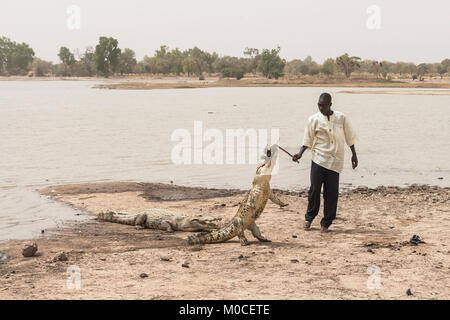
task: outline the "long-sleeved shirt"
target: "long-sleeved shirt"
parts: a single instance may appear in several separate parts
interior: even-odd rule
[[[312,161],[321,166],[330,170],[340,173],[343,169],[344,157],[344,142],[350,147],[356,142],[357,138],[356,132],[352,128],[348,119],[344,114],[334,110],[328,121],[328,117],[319,112],[308,118],[304,133],[303,145],[311,149],[312,153]]]

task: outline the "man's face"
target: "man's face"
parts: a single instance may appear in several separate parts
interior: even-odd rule
[[[327,115],[330,113],[331,105],[332,105],[331,101],[324,99],[319,99],[318,106],[319,110],[322,114],[326,116]]]

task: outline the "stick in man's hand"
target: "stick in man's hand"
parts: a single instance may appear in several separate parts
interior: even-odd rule
[[[292,158],[294,158],[293,155],[286,150],[280,146],[278,145],[279,148],[286,153]],[[299,163],[299,160],[295,160],[295,162]]]

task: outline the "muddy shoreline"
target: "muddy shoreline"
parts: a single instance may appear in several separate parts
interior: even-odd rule
[[[321,81],[316,82],[300,81],[273,81],[233,80],[218,80],[220,81],[188,82],[164,82],[160,83],[156,82],[134,81],[120,82],[116,83],[100,84],[93,86],[93,88],[101,89],[120,90],[144,90],[167,89],[183,89],[206,88],[237,87],[350,87],[373,88],[450,88],[450,83],[416,83],[396,81],[375,82],[373,81]]]
[[[226,243],[191,247],[186,244],[187,232],[168,233],[160,230],[138,229],[131,226],[96,221],[96,213],[106,209],[138,212],[150,207],[164,208],[182,214],[201,214],[220,217],[225,221],[233,216],[246,191],[182,187],[169,184],[152,184],[127,182],[55,186],[40,190],[41,194],[89,213],[93,219],[54,230],[44,230],[52,236],[29,241],[16,240],[0,243],[0,299],[450,299],[449,273],[450,269],[450,218],[450,188],[416,185],[403,188],[396,187],[358,188],[340,193],[337,218],[327,234],[319,233],[319,223],[322,213],[314,220],[311,232],[301,229],[307,204],[306,190],[295,192],[275,190],[281,199],[290,205],[282,209],[269,201],[258,222],[261,232],[273,242],[261,243],[248,234],[250,245],[242,248],[236,238]],[[67,287],[67,271],[73,265],[81,270],[81,287],[75,290]],[[368,287],[368,267],[379,267],[382,285],[377,289]],[[26,258],[21,255],[22,246],[34,241],[39,247],[37,256]],[[409,240],[416,234],[424,243],[411,244]],[[411,297],[406,294],[407,288],[412,291]]]

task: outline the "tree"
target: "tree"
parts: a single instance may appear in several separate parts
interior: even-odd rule
[[[445,68],[446,72],[449,72],[450,70],[450,59],[446,58],[448,59],[444,59],[441,63],[441,65]]]
[[[382,72],[383,63],[382,62],[374,61],[373,60],[372,64],[374,72],[377,78],[379,78],[379,74],[380,76]]]
[[[341,57],[336,58],[336,63],[341,70],[341,72],[342,70],[348,79],[353,71],[354,72],[356,69],[360,68],[360,64],[361,58],[353,56],[351,58],[346,52],[346,54],[339,56]]]
[[[417,65],[417,72],[420,78],[420,80],[423,76],[429,72],[429,65],[424,63]]]
[[[294,60],[287,62],[284,71],[289,75],[300,75],[301,73],[302,68],[303,64],[302,60],[298,59],[294,59]]]
[[[256,74],[258,65],[259,63],[260,56],[259,51],[257,48],[252,48],[246,47],[243,53],[244,53],[244,55],[248,56],[249,62],[248,66],[248,70],[254,74]]]
[[[135,67],[137,63],[135,56],[135,52],[129,48],[125,48],[121,54],[120,57],[120,65],[119,69],[121,74],[128,74],[133,72]]]
[[[234,77],[238,80],[244,77],[245,74],[248,67],[247,62],[248,64],[248,58],[241,58],[226,56],[217,59],[213,65],[213,71],[221,73],[222,77]]]
[[[328,76],[332,75],[335,73],[336,65],[334,59],[330,58],[329,58],[325,60],[320,69],[320,72]]]
[[[183,52],[184,58],[182,65],[183,65],[183,71],[189,75],[194,73],[200,77],[205,71],[211,72],[214,61],[219,56],[216,54],[212,55],[207,52],[201,50],[195,46],[195,47],[187,50]]]
[[[71,53],[69,49],[66,47],[61,47],[59,51],[58,56],[63,64],[64,64],[69,67],[70,67],[75,64],[76,61],[73,53]]]
[[[96,67],[98,71],[107,77],[112,73],[116,71],[119,65],[121,50],[118,46],[118,41],[111,37],[100,37],[97,45],[95,49],[94,58]]]
[[[53,66],[52,62],[45,61],[41,59],[37,58],[35,58],[32,64],[32,71],[34,76],[40,77],[48,75],[52,73],[53,71]]]
[[[170,62],[170,72],[178,75],[183,72],[183,62],[184,56],[182,52],[177,48],[172,50],[171,50],[167,55]]]
[[[7,61],[9,53],[10,52],[12,43],[11,40],[5,37],[0,37],[0,74],[3,73],[6,68]]]
[[[311,56],[307,56],[304,60],[302,64],[301,69],[302,74],[316,75],[317,74],[320,72],[320,68],[318,64],[315,62],[313,60]]]
[[[437,69],[437,72],[440,74],[441,78],[442,78],[444,74],[449,72],[450,70],[450,59],[445,59],[438,65]]]
[[[86,76],[91,77],[95,75],[96,71],[95,61],[94,56],[94,51],[92,47],[87,47],[84,53],[80,56],[79,61],[75,64],[75,68],[74,73],[78,76]]]
[[[188,76],[189,76],[194,73],[198,72],[197,69],[197,64],[194,57],[188,57],[184,59],[182,64],[183,66],[183,72],[188,74]]]
[[[30,48],[28,44],[24,43],[20,44],[12,41],[8,38],[4,37],[0,37],[0,73],[4,73],[6,70],[8,74],[16,75],[14,74],[26,74],[31,68],[31,64],[34,58],[34,51]]]
[[[263,49],[258,67],[258,70],[265,76],[270,79],[273,78],[277,79],[285,74],[283,73],[286,63],[287,62],[278,55],[281,49],[279,46],[275,49],[270,50],[266,49]]]
[[[439,64],[437,68],[437,71],[441,78],[442,79],[444,74],[447,72],[446,67],[441,64]]]

